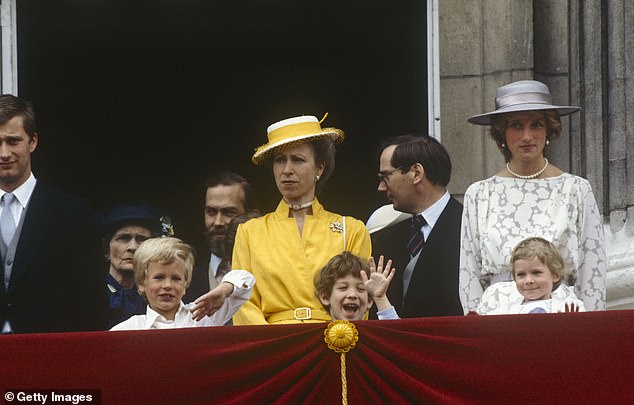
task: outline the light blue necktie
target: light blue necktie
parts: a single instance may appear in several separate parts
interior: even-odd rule
[[[11,209],[11,206],[16,197],[11,193],[5,193],[2,198],[4,205],[0,219],[0,228],[5,245],[8,246],[10,245],[16,230],[16,227]]]

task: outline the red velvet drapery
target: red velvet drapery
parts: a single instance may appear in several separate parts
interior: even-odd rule
[[[634,399],[634,311],[609,311],[592,313],[426,318],[395,321],[356,321],[359,337],[358,345],[346,355],[349,404],[384,403],[631,403]],[[31,389],[99,389],[103,404],[273,403],[341,403],[340,356],[326,347],[323,337],[324,324],[210,328],[144,331],[17,335],[0,335],[0,390]]]

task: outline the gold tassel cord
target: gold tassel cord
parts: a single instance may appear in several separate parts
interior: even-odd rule
[[[347,397],[347,383],[346,370],[345,357],[345,353],[341,353],[341,368],[342,390],[342,403],[343,405],[347,405],[348,404]]]
[[[345,354],[356,346],[359,338],[355,325],[345,320],[337,320],[329,323],[327,328],[324,332],[324,340],[330,349],[341,354],[340,358],[341,368],[342,390],[342,404],[347,405],[347,388],[346,367]]]

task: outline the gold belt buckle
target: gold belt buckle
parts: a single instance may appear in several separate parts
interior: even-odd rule
[[[311,313],[311,309],[306,307],[301,307],[303,308],[296,308],[294,311],[294,316],[296,320],[306,320],[311,319],[312,315]]]

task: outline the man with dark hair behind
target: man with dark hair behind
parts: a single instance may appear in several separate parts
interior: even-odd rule
[[[457,315],[463,314],[458,294],[458,278],[462,205],[448,193],[446,188],[451,177],[451,163],[448,153],[438,141],[429,136],[404,135],[387,139],[380,148],[380,166],[378,190],[386,193],[395,210],[411,214],[413,218],[374,232],[372,243],[374,257],[382,255],[393,260],[392,266],[396,268],[396,274],[386,294],[402,318]]]
[[[218,271],[219,266],[224,258],[231,257],[231,252],[225,252],[227,228],[232,219],[247,213],[260,213],[254,205],[254,195],[252,187],[245,178],[233,172],[224,171],[210,177],[206,183],[204,214],[205,235],[208,243],[210,255],[208,261],[204,256],[197,260],[201,265],[194,269],[191,286],[187,289],[186,299],[192,301],[216,287],[222,276]]]
[[[12,95],[1,95],[0,101],[0,248],[2,259],[3,282],[0,290],[0,325],[3,333],[60,332],[105,329],[106,296],[103,286],[105,275],[100,259],[99,242],[93,223],[87,201],[55,190],[37,181],[31,170],[31,156],[38,144],[39,138],[36,128],[34,111],[30,103]]]

